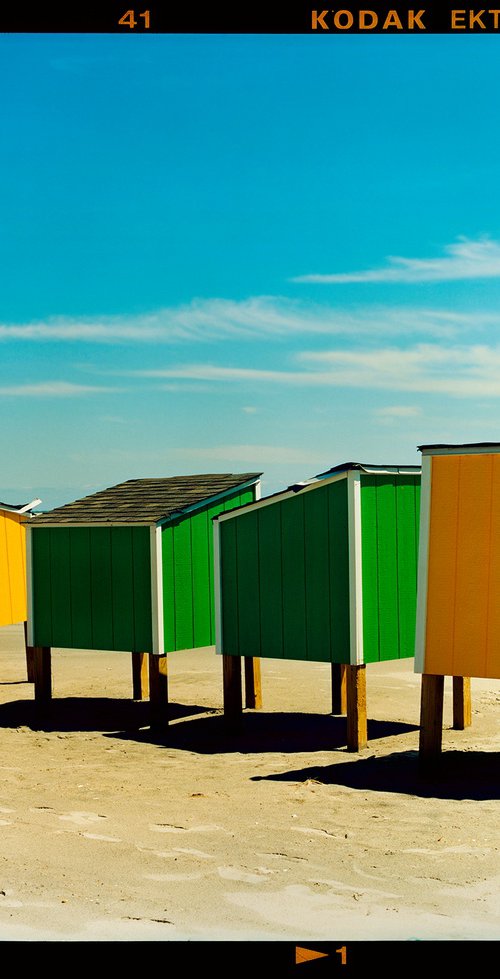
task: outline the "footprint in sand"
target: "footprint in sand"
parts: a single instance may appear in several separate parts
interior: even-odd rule
[[[152,831],[164,833],[209,833],[218,832],[227,835],[232,835],[230,831],[223,828],[215,824],[210,824],[188,827],[166,823],[161,823],[159,824],[150,824],[149,829]]]
[[[241,868],[229,866],[218,867],[217,870],[220,877],[224,879],[238,881],[246,883],[259,883],[259,885],[270,878],[264,875],[271,873],[269,871],[265,871],[262,873],[252,873],[245,871]]]
[[[165,873],[163,874],[144,874],[144,879],[155,881],[166,881],[170,882],[196,880],[205,876],[201,873],[173,873],[171,874]]]
[[[68,821],[78,825],[83,825],[92,824],[107,818],[106,816],[88,812],[71,812],[59,816],[59,819],[63,821]]]
[[[119,838],[86,832],[78,834],[88,839],[106,842],[110,842],[119,843],[123,841]]]

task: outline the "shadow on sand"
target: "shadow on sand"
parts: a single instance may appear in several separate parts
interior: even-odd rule
[[[485,800],[500,799],[500,781],[499,776],[500,752],[448,750],[443,752],[431,772],[422,772],[417,751],[395,752],[385,756],[364,758],[360,756],[351,761],[324,766],[314,766],[263,776],[252,776],[254,781],[261,780],[299,782],[313,780],[326,785],[341,785],[360,790],[400,793],[427,798]]]
[[[74,698],[53,698],[47,708],[40,708],[32,701],[18,700],[0,706],[0,728],[13,728],[24,726],[37,730],[54,731],[84,731],[109,732],[124,731],[124,737],[145,727],[150,727],[150,710],[149,701],[134,701],[129,699],[76,697]],[[169,713],[172,720],[207,712],[207,707],[195,705],[187,706],[175,703],[169,703]]]
[[[246,753],[335,751],[346,747],[346,718],[337,716],[305,713],[251,711],[243,713],[241,726],[236,730],[229,730],[223,714],[218,710],[209,716],[193,718],[172,724],[166,731],[160,733],[150,730],[140,732],[140,740],[164,746],[206,754],[225,753]],[[368,735],[370,739],[389,737],[418,730],[416,726],[404,723],[372,720],[368,724]],[[131,735],[121,731],[114,736],[125,738]]]

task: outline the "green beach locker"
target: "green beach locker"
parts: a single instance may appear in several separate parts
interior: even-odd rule
[[[259,493],[261,473],[211,474],[129,480],[37,516],[27,524],[28,641],[35,649],[40,668],[34,695],[42,700],[50,697],[50,649],[54,647],[130,651],[133,655],[134,696],[140,698],[145,691],[146,654],[149,654],[149,689],[151,702],[166,698],[166,653],[215,643],[212,517],[255,500]]]
[[[224,656],[228,690],[238,685],[237,668],[228,658],[265,657],[329,662],[338,667],[359,668],[373,662],[414,656],[420,480],[420,466],[369,465],[349,462],[233,512],[215,517],[216,605],[216,649]],[[363,682],[358,669],[347,672],[355,687]]]

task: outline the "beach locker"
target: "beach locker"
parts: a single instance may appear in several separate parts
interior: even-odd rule
[[[422,501],[415,669],[418,673],[500,679],[500,443],[475,443],[459,445],[427,445],[419,447],[422,454]]]
[[[134,695],[142,696],[143,656],[149,654],[151,698],[151,676],[161,683],[158,671],[166,673],[166,664],[160,663],[169,651],[215,644],[212,518],[219,513],[253,501],[258,493],[260,473],[197,475],[129,480],[40,515],[28,527],[28,638],[43,664],[38,692],[40,699],[50,698],[50,647],[129,651],[133,653]]]
[[[479,443],[422,445],[422,484],[419,551],[417,618],[415,649],[415,672],[422,674],[419,755],[424,765],[433,765],[442,750],[444,677],[453,677],[453,693],[454,729],[465,729],[472,720],[470,677],[500,679],[500,461],[500,443]]]
[[[420,468],[348,463],[229,514],[219,514],[214,521],[218,559],[217,650],[221,655],[266,657],[318,661],[355,665],[414,656]]]
[[[216,603],[216,648],[223,658],[225,713],[229,723],[236,726],[241,710],[241,666],[244,662],[248,706],[253,706],[252,685],[260,689],[259,658],[269,658],[327,662],[332,665],[332,713],[347,713],[347,744],[351,751],[366,745],[366,664],[414,656],[419,519],[420,467],[369,465],[349,462],[248,506],[215,517]]]

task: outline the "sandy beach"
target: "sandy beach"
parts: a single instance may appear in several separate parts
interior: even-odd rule
[[[345,750],[345,719],[331,716],[329,665],[269,660],[262,663],[264,708],[245,713],[241,733],[232,739],[225,731],[222,709],[221,661],[212,648],[175,653],[169,657],[171,725],[165,738],[150,735],[147,703],[132,701],[130,656],[120,653],[54,650],[52,715],[45,731],[36,728],[32,685],[27,683],[22,625],[0,629],[0,776],[0,941],[101,941],[434,940],[494,940],[500,935],[499,730],[500,681],[472,680],[473,725],[463,732],[451,730],[451,680],[446,681],[442,771],[439,780],[423,779],[418,767],[419,677],[413,673],[413,660],[367,667],[369,747],[358,755]]]

